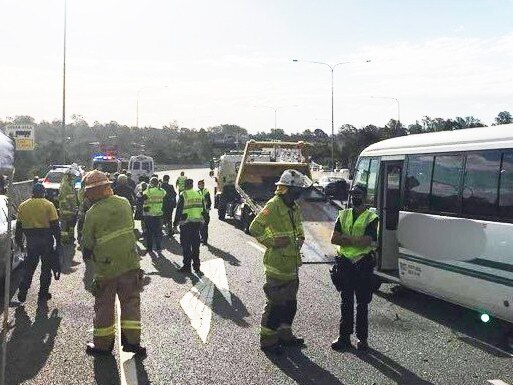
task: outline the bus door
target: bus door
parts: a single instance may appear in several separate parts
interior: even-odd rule
[[[378,270],[391,271],[398,270],[398,249],[397,230],[399,218],[401,186],[401,181],[403,165],[403,160],[387,160],[382,158],[381,167],[381,202],[379,214],[380,218],[380,257],[378,263]]]

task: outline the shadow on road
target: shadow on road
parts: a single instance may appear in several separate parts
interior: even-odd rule
[[[155,274],[155,272],[145,273],[149,275],[154,275],[156,274],[164,278],[169,278],[173,279],[176,283],[181,284],[187,283],[186,276],[178,270],[182,267],[170,260],[165,257],[161,252],[157,253],[153,253],[148,254],[151,258],[153,265],[157,271]]]
[[[434,384],[419,377],[415,374],[402,366],[387,356],[373,349],[369,349],[366,353],[355,352],[354,354],[363,361],[369,364],[378,370],[387,377],[399,385],[434,385]]]
[[[14,314],[15,320],[15,325],[10,338],[7,343],[7,361],[6,384],[18,385],[35,377],[44,366],[53,349],[57,332],[60,326],[61,318],[58,314],[58,310],[54,308],[50,314],[48,314],[49,310],[45,303],[40,303],[36,311],[36,316],[33,324],[24,307],[24,306],[17,307]]]
[[[179,237],[179,234],[176,234],[172,236],[168,236],[164,235],[162,241],[162,246],[173,254],[181,256],[182,254],[182,248],[179,242],[174,236]]]
[[[149,379],[148,374],[144,365],[142,357],[134,356],[134,360],[136,367],[137,374],[138,380],[138,385],[151,385],[151,381]]]
[[[276,366],[285,374],[300,385],[342,385],[344,384],[330,372],[324,369],[315,363],[298,348],[287,348],[282,356],[278,356],[270,354],[267,356],[272,363]]]
[[[120,375],[115,357],[112,355],[107,355],[105,356],[94,356],[94,370],[95,384],[100,385],[120,385]]]
[[[207,247],[210,252],[216,257],[220,258],[226,261],[231,265],[236,266],[240,266],[240,260],[231,254],[227,252],[209,244],[208,243]]]
[[[239,326],[246,328],[251,325],[244,319],[250,315],[246,307],[239,297],[232,292],[230,293],[231,295],[232,305],[229,304],[224,297],[220,294],[217,288],[215,293],[216,299],[213,306],[213,311],[220,316],[225,319],[229,319]]]
[[[378,291],[376,295],[400,307],[411,311],[453,330],[456,338],[486,352],[502,358],[511,357],[506,351],[511,351],[506,342],[507,340],[506,335],[512,332],[512,327],[505,322],[497,319],[492,319],[489,323],[485,324],[480,321],[480,315],[475,311],[434,298],[421,293],[416,292],[400,286],[394,286],[390,292]]]
[[[80,265],[80,262],[74,261],[74,257],[76,252],[75,244],[68,245],[62,245],[61,264],[61,274],[70,274],[76,271],[76,266]]]

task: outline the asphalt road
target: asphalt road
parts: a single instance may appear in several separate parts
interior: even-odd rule
[[[50,288],[53,295],[46,308],[36,306],[37,276],[24,306],[17,304],[14,297],[11,306],[11,317],[14,324],[8,335],[7,384],[120,384],[121,371],[135,370],[138,384],[406,384],[488,384],[491,379],[513,385],[512,354],[500,349],[504,324],[494,320],[487,324],[480,323],[477,313],[410,291],[396,290],[394,285],[383,285],[370,306],[370,344],[372,348],[367,354],[332,352],[330,345],[338,330],[339,298],[329,279],[327,264],[309,264],[302,266],[300,274],[299,307],[294,327],[297,333],[306,338],[307,348],[290,348],[280,357],[265,356],[258,348],[258,329],[264,302],[262,287],[263,278],[262,253],[255,241],[228,221],[218,221],[214,210],[211,217],[209,246],[201,246],[201,257],[206,277],[180,275],[181,252],[177,236],[166,239],[163,253],[142,256],[141,262],[149,281],[142,294],[143,343],[148,347],[148,358],[122,362],[117,348],[113,357],[92,358],[85,354],[85,344],[92,336],[93,297],[85,290],[91,278],[91,269],[82,262],[81,255],[72,248],[67,248],[63,276]],[[206,169],[187,170],[192,179],[204,178],[212,192],[213,182]],[[190,320],[188,314],[199,314],[201,319]],[[180,170],[168,172],[174,181]],[[199,337],[204,331],[208,332],[205,343]]]

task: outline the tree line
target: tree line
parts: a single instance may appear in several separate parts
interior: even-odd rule
[[[105,148],[115,149],[119,157],[126,157],[143,153],[153,157],[157,164],[208,164],[211,159],[233,149],[243,149],[245,142],[249,139],[261,140],[304,141],[312,143],[311,159],[317,163],[330,166],[332,141],[330,136],[320,129],[288,134],[281,129],[275,129],[249,134],[247,130],[237,125],[227,124],[197,129],[181,127],[175,122],[160,128],[137,128],[121,125],[114,121],[107,123],[96,122],[90,126],[81,115],[73,115],[71,123],[67,124],[63,135],[60,120],[36,122],[31,116],[20,116],[0,120],[0,130],[10,124],[34,124],[36,145],[35,151],[20,151],[16,153],[15,163],[16,169],[16,180],[23,180],[37,176],[44,176],[52,164],[60,164],[63,160],[63,144],[67,163],[75,162],[90,168],[92,156]],[[485,126],[480,120],[471,116],[453,119],[433,118],[425,116],[421,120],[406,126],[392,118],[384,127],[369,125],[360,128],[347,124],[342,125],[336,132],[334,144],[335,158],[339,167],[351,167],[360,152],[370,144],[393,137],[429,132],[455,130]],[[496,116],[494,125],[513,123],[513,118],[509,112],[503,111]]]

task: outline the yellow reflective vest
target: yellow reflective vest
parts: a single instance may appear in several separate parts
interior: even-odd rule
[[[297,279],[298,275],[298,268],[302,265],[298,238],[304,238],[304,233],[301,221],[300,206],[296,203],[291,207],[287,206],[279,195],[276,195],[268,201],[264,208],[255,218],[250,226],[250,233],[262,244],[267,247],[264,256],[264,266],[265,274],[272,278],[287,281]],[[290,241],[286,247],[275,247],[275,238],[284,236],[288,237]]]
[[[78,202],[77,195],[74,188],[73,180],[69,180],[67,176],[64,176],[60,185],[58,198],[59,202],[59,208],[61,216],[68,216],[76,214],[76,211],[78,207]]]
[[[180,176],[177,178],[176,185],[178,188],[179,193],[183,192],[185,189],[185,182],[187,178],[186,176]]]
[[[86,212],[82,233],[82,248],[92,250],[95,274],[95,278],[114,278],[126,272],[140,268],[140,258],[136,251],[136,238],[134,234],[134,225],[131,206],[126,198],[113,195],[94,203],[90,209]]]
[[[182,192],[182,194],[184,201],[182,212],[182,214],[185,214],[186,218],[185,220],[180,222],[182,224],[190,222],[203,222],[204,205],[203,200],[203,195],[199,192],[192,189],[189,189]]]
[[[148,198],[144,201],[143,208],[145,215],[152,216],[162,216],[163,214],[162,205],[163,207],[163,201],[166,194],[165,190],[159,187],[150,187],[142,193]]]
[[[345,235],[357,237],[364,236],[367,226],[378,217],[377,215],[368,209],[362,212],[354,222],[353,216],[353,210],[351,207],[350,209],[340,210],[338,217],[340,224],[342,234]],[[339,245],[337,248],[337,252],[339,256],[343,256],[354,261],[356,261],[376,249],[376,246],[351,246]]]

